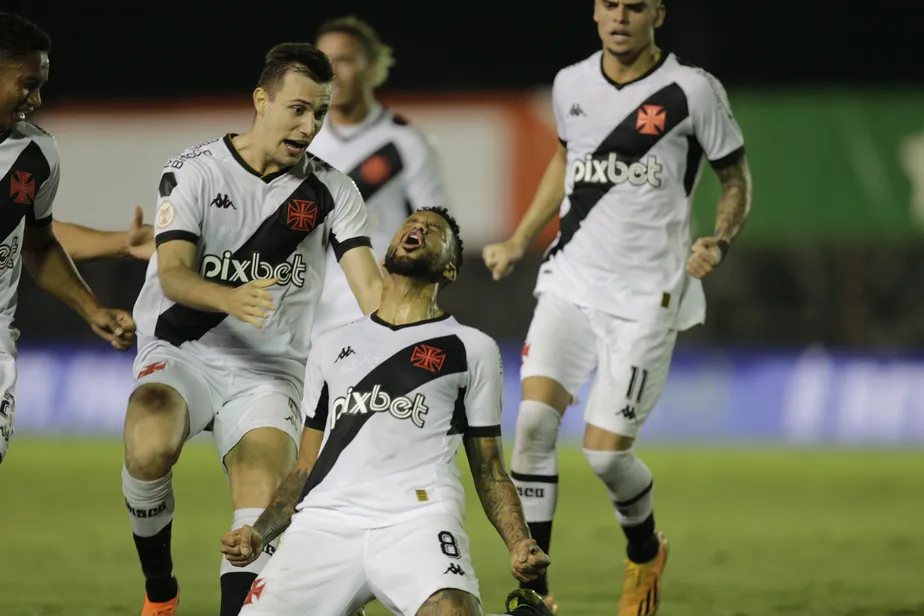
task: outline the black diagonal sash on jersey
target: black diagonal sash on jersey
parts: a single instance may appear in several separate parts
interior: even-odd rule
[[[35,221],[34,201],[41,186],[50,176],[50,166],[39,145],[31,140],[10,166],[0,181],[0,241],[5,240],[19,225],[23,217],[27,217],[28,222]]]
[[[465,372],[468,368],[466,349],[462,341],[454,335],[418,341],[402,349],[373,368],[352,390],[365,393],[378,384],[380,390],[393,398],[407,395],[416,389],[440,377]],[[345,414],[338,418],[303,489],[302,499],[328,475],[342,452],[355,438],[365,424],[375,413]],[[437,371],[420,367],[413,362],[415,350],[422,345],[433,347],[444,352],[444,358]]]
[[[266,219],[249,239],[233,254],[232,258],[241,261],[250,259],[258,252],[261,261],[275,267],[286,261],[304,239],[321,225],[334,208],[334,201],[328,189],[313,173],[297,187],[274,213]],[[177,346],[192,340],[197,340],[224,320],[228,314],[203,311],[176,303],[159,315],[155,329],[155,336]],[[307,232],[291,227],[290,205],[295,201],[311,201],[317,206],[317,212],[313,228]],[[231,286],[242,286],[242,281],[226,282],[220,283]],[[297,227],[299,219],[295,219]]]
[[[403,160],[395,144],[391,141],[368,156],[347,174],[355,183],[364,200],[367,201],[373,196],[386,184],[403,170]]]
[[[594,158],[616,153],[618,161],[630,165],[638,161],[690,114],[686,95],[678,84],[672,83],[651,95],[630,113],[603,141],[592,155]],[[560,220],[560,235],[556,244],[551,247],[547,256],[552,256],[562,249],[573,237],[583,221],[594,207],[612,187],[612,185],[587,182],[575,182],[569,199],[570,209]],[[637,127],[639,112],[646,105],[656,105],[662,107],[666,116],[663,129],[654,135],[641,133]]]

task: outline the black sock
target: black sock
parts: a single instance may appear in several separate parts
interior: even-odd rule
[[[639,525],[631,527],[622,527],[627,539],[627,557],[633,562],[640,564],[648,563],[654,559],[658,554],[660,548],[660,544],[655,534],[655,525],[654,514],[652,513]]]
[[[173,576],[173,567],[171,553],[171,537],[172,521],[155,535],[151,537],[140,537],[134,534],[134,540],[145,578],[146,592],[150,601],[157,603],[167,602],[176,597],[178,593],[177,581]]]
[[[221,591],[221,599],[220,616],[238,616],[240,611],[253,584],[257,577],[257,573],[245,572],[233,572],[222,575],[220,579]]]
[[[549,554],[552,525],[551,521],[547,522],[532,522],[528,523],[531,535],[536,541],[539,547],[547,554]],[[520,587],[532,590],[544,597],[549,594],[549,589],[547,575],[545,573],[533,581],[520,583]]]

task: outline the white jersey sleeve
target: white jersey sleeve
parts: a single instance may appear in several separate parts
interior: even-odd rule
[[[204,170],[191,161],[187,161],[181,168],[168,167],[163,170],[158,189],[158,206],[154,229],[156,246],[174,240],[182,240],[197,243],[202,233],[202,225],[205,207],[208,202],[206,196],[207,188]]]
[[[467,436],[500,436],[502,413],[503,370],[500,353],[497,343],[487,335],[481,334],[467,341],[468,367],[469,382],[464,397],[464,402],[468,429]]]
[[[364,200],[355,183],[347,176],[343,175],[342,179],[334,189],[333,196],[335,205],[332,218],[330,242],[338,261],[351,249],[360,246],[372,247],[369,235],[367,210]]]
[[[324,376],[322,367],[319,361],[322,353],[320,344],[315,343],[312,348],[306,366],[302,405],[302,412],[305,418],[304,424],[306,428],[310,428],[324,432],[326,426],[329,401],[329,389]]]
[[[567,78],[567,69],[562,69],[555,77],[552,88],[552,103],[553,111],[557,127],[557,132],[559,141],[562,145],[566,145],[568,141],[568,137],[566,133],[566,124],[565,119],[568,110],[564,108],[566,104],[565,99],[565,87],[564,83]]]
[[[705,70],[698,70],[699,76],[690,93],[691,116],[696,137],[707,158],[714,167],[721,168],[726,157],[737,158],[744,146],[743,134],[732,112],[726,91],[719,80]]]
[[[406,197],[410,205],[410,210],[417,210],[424,207],[431,207],[440,206],[449,208],[449,197],[442,170],[438,153],[433,145],[425,135],[419,134],[419,142],[412,152],[408,152],[408,172],[406,186]]]

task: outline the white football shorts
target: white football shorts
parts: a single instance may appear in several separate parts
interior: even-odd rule
[[[189,416],[189,439],[210,427],[216,448],[222,460],[249,431],[265,427],[277,428],[288,434],[299,447],[304,419],[299,404],[301,393],[299,386],[286,376],[256,373],[249,370],[224,366],[215,358],[202,356],[189,349],[179,348],[161,340],[154,340],[140,348],[133,367],[135,378],[133,391],[145,384],[154,383],[166,385],[177,391],[187,404]]]
[[[469,539],[461,524],[455,517],[443,514],[421,516],[393,526],[373,529],[356,529],[319,519],[316,512],[295,515],[292,525],[282,538],[279,547],[255,582],[239,616],[351,616],[370,601],[376,598],[393,614],[413,616],[432,594],[444,589],[457,589],[471,594],[480,601],[479,587],[470,556]]]
[[[560,383],[576,402],[579,389],[596,373],[585,410],[585,420],[588,424],[634,439],[664,390],[678,331],[662,324],[625,320],[610,314],[578,306],[555,296],[543,293],[539,297],[524,345],[520,377],[524,379],[536,376],[547,377]]]

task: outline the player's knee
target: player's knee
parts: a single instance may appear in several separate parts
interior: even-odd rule
[[[131,475],[139,479],[158,478],[167,473],[177,461],[185,437],[186,427],[185,403],[173,389],[162,385],[145,385],[135,391],[131,399],[126,417],[125,436],[125,465]]]
[[[525,400],[521,402],[517,417],[516,428],[515,448],[520,451],[542,453],[554,450],[560,429],[561,415],[551,406],[542,402],[531,400]]]
[[[591,468],[596,475],[607,484],[626,474],[634,464],[635,456],[631,451],[604,451],[592,450],[584,448],[584,454],[586,459]]]
[[[442,589],[432,594],[417,612],[417,616],[479,616],[483,614],[479,601],[471,594],[465,591],[457,589]]]
[[[551,378],[539,376],[532,376],[524,379],[521,384],[522,392],[522,397],[524,401],[534,401],[541,402],[550,406],[560,414],[563,414],[572,401],[572,396],[561,383]]]

